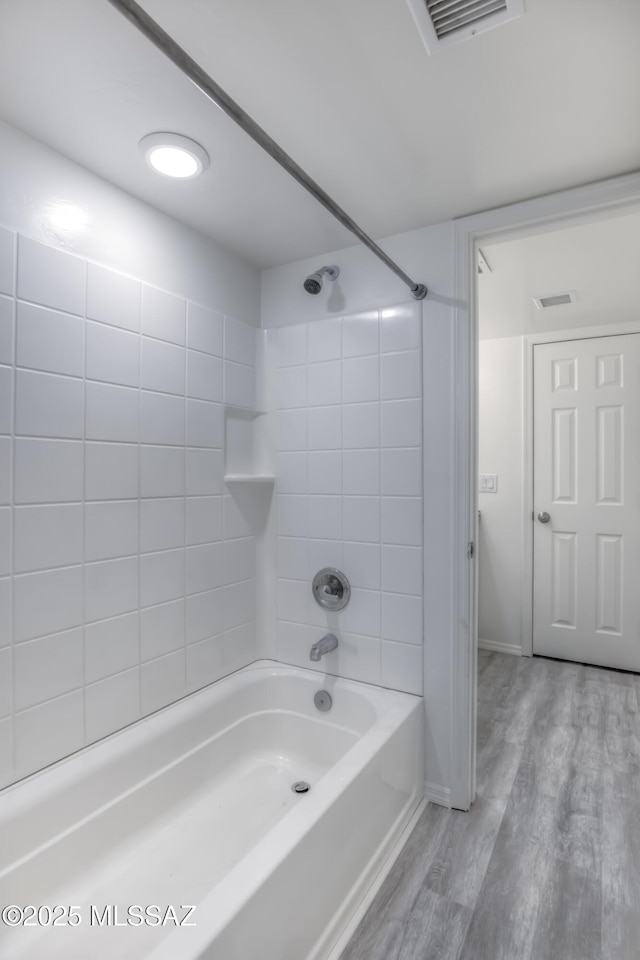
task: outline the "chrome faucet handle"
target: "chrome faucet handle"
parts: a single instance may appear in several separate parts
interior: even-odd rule
[[[328,567],[319,571],[313,579],[312,590],[316,602],[322,607],[330,611],[337,611],[343,609],[349,601],[351,589],[349,582],[344,574],[336,568]]]

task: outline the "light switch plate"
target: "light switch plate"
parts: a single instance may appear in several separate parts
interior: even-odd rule
[[[479,492],[486,493],[497,493],[498,481],[498,476],[485,474],[479,476]]]

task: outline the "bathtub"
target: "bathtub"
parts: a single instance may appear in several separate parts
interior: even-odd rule
[[[0,906],[16,905],[0,922],[0,956],[5,960],[238,960],[322,960],[328,955],[423,797],[423,715],[421,698],[262,660],[0,792]],[[334,698],[330,711],[320,712],[314,704],[314,695],[321,687]],[[294,793],[291,785],[302,780],[311,785],[307,793]]]

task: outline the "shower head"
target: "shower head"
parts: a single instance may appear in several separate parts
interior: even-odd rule
[[[333,265],[331,266],[324,266],[314,273],[308,276],[304,282],[304,288],[310,295],[316,295],[320,293],[323,283],[323,275],[326,275],[331,280],[335,280],[339,275],[340,271],[338,266]]]

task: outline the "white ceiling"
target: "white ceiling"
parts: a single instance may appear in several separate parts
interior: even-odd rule
[[[579,223],[554,231],[505,242],[483,245],[482,249],[492,273],[484,273],[478,277],[479,329],[481,340],[628,322],[640,320],[640,291],[637,283],[640,272],[640,211],[636,209],[610,219],[599,219],[592,222]],[[578,295],[575,303],[538,310],[532,298],[573,291]]]
[[[640,2],[632,0],[526,0],[526,16],[428,57],[404,0],[147,0],[142,6],[375,238],[637,169],[640,152]],[[222,243],[258,266],[275,265],[352,244],[353,238],[198,91],[105,0],[0,0],[0,116],[58,151]],[[200,180],[178,183],[155,177],[143,164],[136,147],[143,134],[169,129],[199,140],[211,154],[212,166]]]

